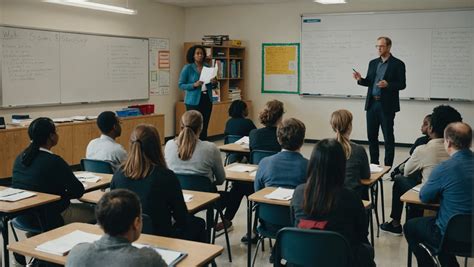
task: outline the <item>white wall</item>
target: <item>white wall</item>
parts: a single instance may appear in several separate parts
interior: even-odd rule
[[[304,13],[332,13],[397,10],[413,10],[474,7],[474,1],[470,0],[456,1],[443,1],[439,0],[421,1],[365,1],[349,0],[349,4],[325,6],[309,2],[303,3],[270,4],[246,6],[233,6],[198,8],[190,8],[185,10],[185,41],[198,41],[205,34],[229,34],[231,38],[244,40],[247,48],[246,83],[247,97],[254,102],[254,121],[257,121],[257,114],[266,101],[275,98],[284,102],[286,111],[285,117],[295,117],[301,119],[307,126],[307,138],[318,139],[334,136],[328,124],[330,114],[335,110],[342,108],[349,109],[354,115],[354,126],[352,139],[367,140],[364,106],[364,100],[350,99],[318,98],[303,98],[299,96],[282,94],[261,94],[261,44],[275,42],[300,42],[300,15]],[[423,117],[430,112],[436,105],[448,103],[435,102],[401,101],[401,111],[397,114],[395,122],[395,132],[396,142],[405,143],[412,143],[420,134],[420,127]],[[463,116],[466,122],[474,126],[474,103],[449,103],[455,107]],[[360,87],[361,92],[366,92],[366,88]]]
[[[174,136],[174,105],[178,98],[177,83],[183,56],[182,50],[184,33],[184,8],[160,4],[149,0],[138,0],[130,1],[131,7],[138,10],[138,14],[134,16],[124,15],[44,3],[37,0],[0,0],[0,24],[42,28],[58,30],[131,36],[169,38],[171,54],[171,83],[170,94],[165,96],[152,96],[149,101],[121,102],[94,104],[71,105],[10,109],[0,109],[0,115],[10,119],[12,114],[29,114],[34,117],[42,116],[61,117],[76,115],[95,115],[105,110],[116,110],[134,103],[150,103],[155,104],[155,113],[165,114],[165,136]],[[116,1],[122,5],[125,1]]]

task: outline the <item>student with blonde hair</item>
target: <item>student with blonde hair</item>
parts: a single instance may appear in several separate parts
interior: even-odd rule
[[[167,167],[161,147],[161,143],[159,134],[156,128],[151,125],[141,124],[136,126],[130,137],[130,151],[127,159],[117,172],[114,174],[111,185],[111,190],[120,188],[130,190],[137,194],[140,199],[142,205],[143,213],[150,216],[153,226],[154,234],[164,236],[173,237],[197,241],[206,242],[207,240],[205,229],[205,223],[202,219],[189,215],[183,196],[180,184],[175,174]]]
[[[357,192],[360,197],[364,199],[368,199],[367,190],[360,182],[361,179],[366,179],[370,178],[370,168],[367,153],[363,147],[350,141],[350,135],[352,131],[352,121],[353,117],[350,111],[343,109],[332,112],[330,123],[333,130],[336,134],[336,140],[341,144],[347,161],[346,166],[344,186]]]
[[[203,126],[203,117],[197,110],[191,110],[184,113],[181,118],[181,131],[176,138],[167,142],[165,148],[165,159],[170,169],[179,174],[188,174],[206,176],[215,184],[219,185],[223,183],[225,179],[225,173],[220,152],[215,144],[207,141],[202,141],[198,139]]]

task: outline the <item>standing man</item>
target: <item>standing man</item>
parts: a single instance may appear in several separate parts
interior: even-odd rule
[[[368,90],[365,105],[367,125],[367,130],[371,163],[375,164],[379,164],[379,156],[378,139],[379,127],[381,127],[384,136],[385,148],[385,166],[392,166],[394,158],[394,146],[395,142],[394,135],[394,120],[396,112],[400,111],[399,96],[399,91],[406,88],[405,65],[402,61],[394,57],[390,52],[392,43],[390,38],[386,37],[378,37],[376,47],[380,57],[370,61],[366,78],[363,78],[359,72],[355,71],[352,75],[359,85],[367,86]]]

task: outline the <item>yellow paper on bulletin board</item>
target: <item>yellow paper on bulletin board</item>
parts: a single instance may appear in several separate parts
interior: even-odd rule
[[[299,43],[264,43],[262,46],[262,93],[276,93],[299,94],[299,60],[300,56]]]
[[[265,66],[265,75],[278,74],[286,74],[291,75],[295,74],[295,67],[294,69],[297,54],[296,51],[297,48],[294,46],[266,46],[265,49],[265,56],[266,54],[265,61],[266,59]]]

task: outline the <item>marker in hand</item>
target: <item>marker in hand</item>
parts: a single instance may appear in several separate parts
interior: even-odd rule
[[[353,73],[357,73],[357,72],[353,67],[352,70],[355,72]]]

